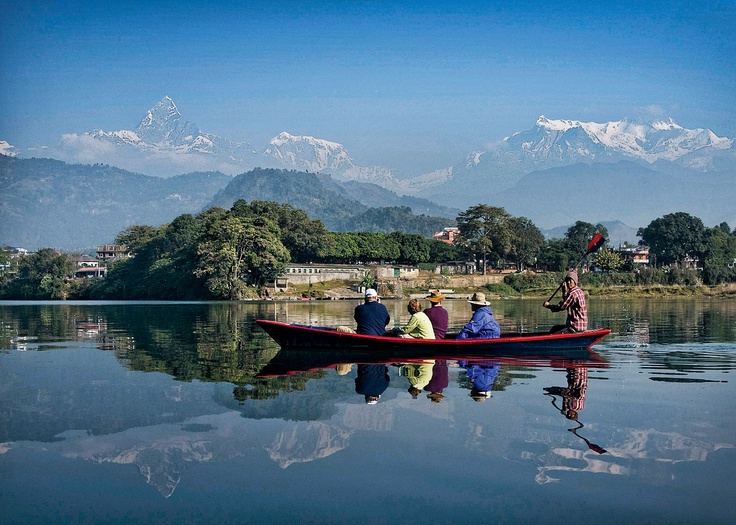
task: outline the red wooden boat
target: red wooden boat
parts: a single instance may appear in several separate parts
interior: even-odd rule
[[[545,351],[588,350],[611,332],[607,328],[567,334],[532,333],[528,334],[504,334],[498,339],[454,339],[454,334],[448,334],[446,339],[436,340],[365,335],[341,332],[333,328],[298,325],[266,320],[257,320],[258,325],[266,331],[282,348],[299,349],[370,349],[415,351],[419,354],[450,357],[464,355],[492,356],[497,353],[511,355]]]
[[[438,340],[409,339],[387,336],[372,336],[339,332],[336,329],[288,324],[274,321],[257,320],[258,324],[279,343],[282,349],[259,373],[258,377],[274,377],[335,367],[339,364],[379,364],[422,363],[429,359],[464,360],[471,362],[492,362],[509,366],[538,366],[567,368],[590,367],[607,367],[607,361],[590,348],[611,332],[607,329],[596,330],[575,334],[507,334],[498,339],[455,340],[451,334],[450,339]]]

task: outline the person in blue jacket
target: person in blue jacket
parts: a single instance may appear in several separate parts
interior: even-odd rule
[[[365,291],[365,299],[364,304],[358,305],[354,311],[354,318],[357,323],[357,334],[363,334],[381,336],[385,334],[386,330],[386,326],[390,321],[390,316],[386,307],[380,303],[375,289],[370,288]]]
[[[471,320],[462,329],[458,334],[456,339],[472,339],[476,338],[491,339],[500,337],[500,326],[494,317],[490,306],[490,302],[486,301],[485,294],[481,293],[475,293],[469,301],[473,312]]]

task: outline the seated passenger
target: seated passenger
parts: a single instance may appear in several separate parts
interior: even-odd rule
[[[390,321],[390,316],[386,307],[381,304],[375,289],[370,288],[365,291],[365,298],[364,303],[355,307],[354,314],[354,318],[357,323],[357,334],[363,334],[380,336],[384,335],[386,326]]]
[[[471,319],[458,334],[456,339],[473,339],[478,338],[487,339],[500,338],[500,326],[494,317],[490,306],[490,302],[486,301],[484,293],[475,293],[469,301],[473,314]]]
[[[431,304],[431,308],[425,308],[424,312],[431,321],[436,339],[444,339],[448,329],[449,315],[447,311],[442,306],[440,302],[446,298],[439,290],[435,290],[425,297]]]
[[[424,339],[435,339],[434,329],[430,320],[422,310],[419,300],[415,299],[411,299],[408,304],[408,312],[412,315],[407,325],[403,326],[400,330],[402,337],[410,337]]]

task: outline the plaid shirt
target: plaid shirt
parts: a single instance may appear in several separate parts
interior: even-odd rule
[[[567,310],[566,326],[578,332],[587,330],[588,323],[587,309],[584,292],[578,287],[576,287],[563,297],[563,300],[554,307],[554,311],[558,311]]]

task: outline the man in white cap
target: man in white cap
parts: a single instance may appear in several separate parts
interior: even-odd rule
[[[356,332],[359,334],[374,335],[381,336],[385,334],[386,328],[390,321],[390,316],[386,307],[378,301],[377,293],[375,289],[370,288],[365,291],[365,299],[364,304],[358,305],[355,309],[354,314],[354,318],[357,323],[357,328]]]
[[[458,334],[456,339],[473,339],[477,338],[490,339],[500,337],[500,326],[494,317],[490,306],[490,302],[486,301],[485,293],[475,293],[468,302],[470,303],[473,314],[471,319]]]
[[[570,333],[581,332],[587,330],[588,322],[587,309],[584,292],[577,286],[578,280],[578,273],[574,270],[567,273],[562,285],[563,295],[563,299],[557,304],[553,305],[546,301],[542,305],[554,312],[567,310],[567,316],[565,325],[556,325],[550,331],[550,333]]]

